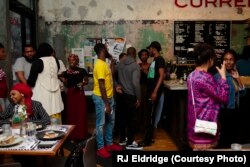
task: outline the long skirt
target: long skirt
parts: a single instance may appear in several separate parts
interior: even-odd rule
[[[76,125],[75,129],[74,129],[69,138],[72,140],[82,140],[86,138],[88,133],[87,124],[87,106],[85,94],[78,89],[74,88],[68,88],[67,92],[66,101],[66,120],[67,124]]]

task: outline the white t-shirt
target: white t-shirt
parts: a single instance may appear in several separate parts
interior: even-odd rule
[[[20,58],[17,58],[13,66],[13,78],[14,82],[16,79],[17,81],[16,74],[14,73],[22,71],[24,72],[24,75],[26,79],[27,80],[29,76],[31,67],[32,64],[26,61],[27,60],[23,57],[18,57]]]

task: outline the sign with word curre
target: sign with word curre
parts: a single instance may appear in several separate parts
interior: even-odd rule
[[[246,7],[250,7],[250,1],[236,0],[184,0],[175,0],[175,6],[176,6],[180,8],[192,7],[195,8],[206,7],[211,7],[220,8],[225,6],[229,7],[238,8]]]
[[[230,37],[231,35],[230,31],[231,23],[230,21],[175,21],[174,24],[174,55],[183,57],[187,57],[184,55],[187,55],[189,48],[192,48],[199,43],[208,43],[214,46],[217,57],[220,57],[224,52],[226,50],[230,48]]]

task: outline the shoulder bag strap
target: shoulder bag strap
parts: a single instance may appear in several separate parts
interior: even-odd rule
[[[197,118],[196,113],[195,103],[193,90],[192,83],[193,72],[190,76],[190,82],[191,90],[192,102],[194,109],[195,118]]]

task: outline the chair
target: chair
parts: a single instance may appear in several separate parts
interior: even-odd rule
[[[94,133],[91,137],[76,145],[66,160],[64,167],[96,167],[96,140],[95,131]]]
[[[83,152],[83,161],[84,167],[96,167],[96,136],[94,136],[96,135],[92,136],[87,140],[85,148]]]

